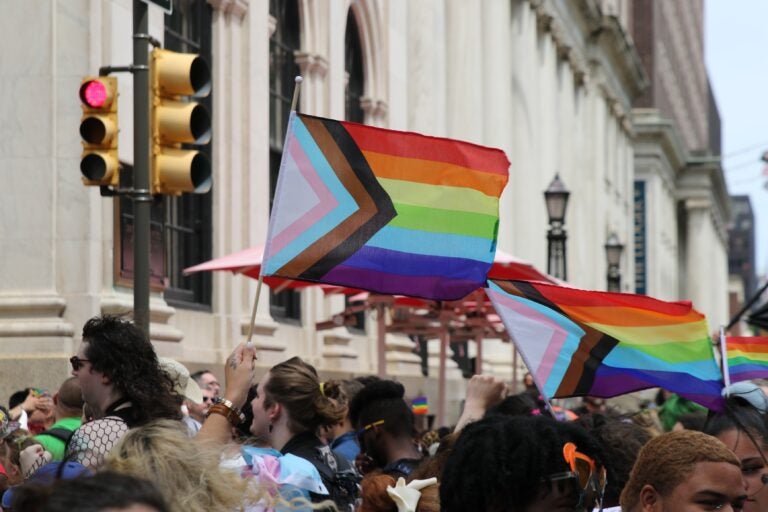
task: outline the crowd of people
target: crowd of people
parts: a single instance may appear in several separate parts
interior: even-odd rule
[[[11,395],[7,408],[0,406],[0,502],[3,511],[45,512],[74,511],[281,511],[327,510],[373,512],[543,512],[608,510],[629,512],[768,511],[768,399],[758,383],[742,382],[731,386],[723,411],[708,411],[680,397],[660,391],[657,404],[632,414],[614,412],[602,399],[586,396],[576,410],[555,410],[542,400],[528,375],[523,393],[515,394],[498,378],[478,374],[469,380],[462,413],[452,427],[419,430],[402,383],[372,376],[322,382],[315,368],[296,356],[271,367],[256,384],[256,352],[246,344],[238,345],[224,364],[221,385],[213,371],[191,373],[178,361],[157,356],[150,342],[133,323],[113,316],[99,316],[86,322],[77,354],[70,359],[73,374],[53,393],[29,387]]]

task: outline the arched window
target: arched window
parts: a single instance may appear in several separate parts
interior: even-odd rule
[[[290,111],[296,76],[301,73],[295,59],[295,52],[300,49],[300,33],[298,4],[297,0],[270,0],[270,13],[276,20],[276,28],[270,40],[270,203],[270,209],[273,200],[278,176],[285,134]],[[273,318],[292,321],[301,321],[300,293],[293,290],[287,290],[277,293],[270,293],[270,312]]]
[[[347,120],[362,123],[364,120],[364,114],[361,104],[361,99],[364,93],[364,82],[363,59],[360,34],[356,20],[350,8],[347,18],[347,24],[345,38],[345,69],[347,80],[345,95],[345,116]]]

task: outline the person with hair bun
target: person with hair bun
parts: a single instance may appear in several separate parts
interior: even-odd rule
[[[416,435],[413,412],[404,399],[405,390],[401,383],[390,380],[377,380],[369,384],[359,391],[349,405],[352,424],[358,431],[360,446],[363,453],[358,459],[358,465],[365,474],[377,469],[395,478],[408,476],[421,461],[422,455],[415,442]]]
[[[339,423],[346,417],[347,408],[324,395],[316,370],[297,356],[272,367],[261,379],[257,388],[256,397],[252,402],[253,418],[251,433],[268,440],[271,446],[284,454],[291,454],[307,460],[313,464],[318,471],[332,499],[342,511],[353,507],[359,493],[357,485],[358,479],[355,469],[347,460],[334,452],[317,437],[320,427],[330,427]],[[339,485],[340,480],[346,481],[343,485]],[[319,500],[328,498],[320,495]]]
[[[348,414],[347,413],[342,421],[326,429],[326,433],[329,439],[329,443],[333,451],[346,458],[349,462],[353,464],[360,452],[360,447],[357,438],[357,433],[354,429]],[[363,384],[355,380],[328,380],[323,385],[323,393],[338,404],[347,408],[349,403],[363,387]]]
[[[253,435],[265,441],[284,456],[289,455],[308,461],[317,471],[328,494],[310,492],[309,497],[313,502],[320,503],[330,498],[341,511],[354,510],[359,494],[359,475],[349,462],[335,453],[317,437],[320,427],[328,427],[342,421],[346,414],[346,409],[324,395],[315,368],[296,356],[272,367],[261,379],[256,389],[256,397],[249,403],[254,416],[249,430]],[[247,405],[247,398],[254,374],[256,354],[253,348],[246,344],[240,344],[230,356],[225,367],[225,386],[221,401],[212,406],[196,440],[227,443],[231,426],[237,426],[244,420],[240,409]]]

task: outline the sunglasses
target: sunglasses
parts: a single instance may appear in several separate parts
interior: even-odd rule
[[[578,451],[575,443],[569,442],[563,446],[563,457],[570,467],[570,471],[551,475],[545,480],[560,485],[565,481],[573,481],[579,492],[579,502],[577,507],[583,507],[588,500],[587,496],[594,496],[594,502],[597,509],[602,509],[602,502],[607,479],[607,474],[604,467],[598,467],[592,458]]]
[[[203,403],[211,402],[213,401],[213,397],[203,397]]]
[[[83,363],[88,362],[91,360],[79,358],[76,356],[72,356],[69,360],[73,370],[77,371],[82,367]]]

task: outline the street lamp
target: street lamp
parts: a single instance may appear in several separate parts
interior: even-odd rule
[[[566,255],[566,247],[565,243],[567,235],[563,228],[566,209],[570,193],[559,178],[559,174],[557,174],[544,193],[550,228],[547,235],[548,243],[548,263],[547,270],[549,274],[559,279],[567,280]]]
[[[608,265],[607,276],[607,290],[613,292],[621,292],[621,283],[620,262],[624,247],[620,242],[615,232],[609,236],[605,245],[606,257]]]

